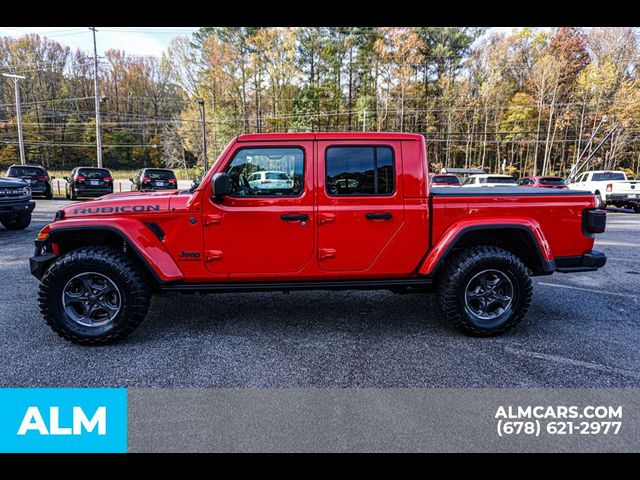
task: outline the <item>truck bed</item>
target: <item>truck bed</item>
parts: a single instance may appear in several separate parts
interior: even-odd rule
[[[484,225],[500,225],[510,222],[520,225],[527,225],[548,244],[548,248],[552,258],[582,255],[592,250],[594,241],[593,235],[587,235],[583,230],[583,210],[596,207],[596,198],[591,192],[575,190],[515,187],[472,187],[468,188],[434,187],[430,189],[430,199],[432,206],[432,246],[451,229],[468,220],[479,221]]]

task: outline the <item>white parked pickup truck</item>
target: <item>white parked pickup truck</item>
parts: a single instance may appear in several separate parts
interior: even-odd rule
[[[606,208],[607,205],[613,205],[620,208],[632,208],[636,213],[640,213],[640,180],[627,180],[626,174],[621,171],[604,171],[591,171],[580,174],[575,180],[567,184],[570,189],[591,191],[597,196],[600,208]]]
[[[466,178],[462,186],[463,187],[493,187],[516,186],[516,182],[515,178],[509,175],[499,174],[475,174]]]

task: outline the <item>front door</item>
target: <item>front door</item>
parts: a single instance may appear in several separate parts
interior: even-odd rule
[[[318,204],[317,218],[318,228],[318,262],[320,270],[342,272],[362,272],[366,274],[385,274],[376,271],[375,262],[390,241],[401,227],[404,221],[404,208],[401,177],[402,164],[400,142],[394,141],[366,142],[319,141],[317,162]]]
[[[204,223],[205,259],[208,270],[215,273],[228,273],[233,277],[243,277],[293,274],[301,270],[313,258],[314,246],[313,167],[313,141],[302,141],[244,146],[240,143],[229,155],[222,170],[230,175],[232,186],[231,194],[218,203],[209,198],[205,199]]]

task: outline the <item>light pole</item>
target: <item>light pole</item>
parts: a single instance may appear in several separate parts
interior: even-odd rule
[[[200,105],[201,115],[201,129],[202,139],[203,161],[202,159],[203,167],[203,178],[206,173],[208,169],[207,155],[206,140],[206,133],[205,110],[204,99],[198,99],[198,104]]]
[[[15,90],[16,112],[18,133],[19,145],[21,164],[24,165],[26,164],[26,160],[25,156],[23,136],[22,126],[21,105],[20,91],[18,81],[26,78],[23,76],[3,73],[2,75],[5,77],[12,78],[14,82]]]
[[[96,41],[96,27],[91,27],[89,28],[93,33],[94,59],[94,80],[95,102],[96,133],[97,164],[98,168],[102,168],[102,145],[101,138],[100,115],[100,102],[98,78],[98,61]]]

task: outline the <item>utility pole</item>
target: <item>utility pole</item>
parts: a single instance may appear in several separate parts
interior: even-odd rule
[[[208,168],[207,156],[206,135],[205,108],[204,100],[202,99],[198,99],[198,104],[200,105],[201,115],[201,123],[202,145],[203,157],[202,161],[203,165],[203,177],[207,174]]]
[[[96,41],[96,27],[88,27],[93,33],[94,59],[94,81],[95,103],[96,133],[97,162],[97,166],[101,169],[103,165],[102,158],[101,126],[100,128],[100,102],[98,78],[98,61]]]
[[[21,107],[21,102],[20,91],[18,81],[26,78],[23,76],[3,73],[2,75],[9,78],[13,78],[15,89],[16,112],[18,133],[19,145],[21,164],[24,165],[26,164],[23,136],[22,124]]]

